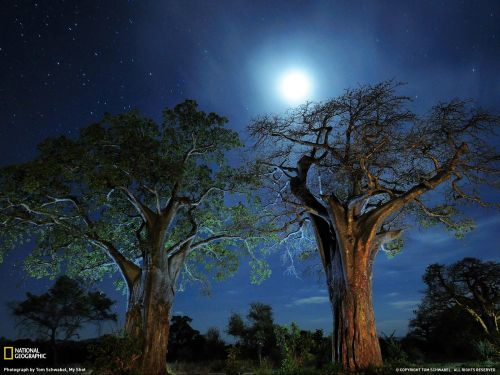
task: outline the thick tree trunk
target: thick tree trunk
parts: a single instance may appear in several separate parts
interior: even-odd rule
[[[342,241],[340,241],[341,262],[343,271],[343,277],[339,278],[334,291],[335,297],[334,310],[336,315],[337,333],[337,343],[340,362],[345,369],[352,370],[362,369],[371,366],[379,367],[383,365],[379,342],[376,331],[375,319],[372,300],[372,261],[365,245],[358,243],[351,247],[342,246]]]
[[[337,292],[337,302],[335,308],[337,315],[338,332],[337,343],[339,349],[340,361],[345,369],[354,370],[365,368],[369,366],[379,367],[383,365],[381,354],[375,323],[371,292],[371,282],[364,280],[354,280],[348,283],[345,290]]]
[[[150,240],[151,246],[144,259],[144,264],[141,277],[142,288],[142,320],[143,346],[141,371],[142,375],[167,375],[166,363],[170,320],[170,312],[173,304],[175,292],[175,285],[181,263],[177,263],[173,257],[169,259],[164,250],[164,245],[162,229],[150,233]],[[159,228],[165,228],[162,224]]]
[[[372,287],[371,283],[372,265],[369,253],[363,245],[353,246],[346,246],[345,242],[337,241],[337,237],[325,220],[316,217],[312,217],[313,224],[325,274],[328,293],[331,306],[333,320],[332,325],[332,361],[341,364],[345,370],[356,370],[372,366],[378,367],[383,365],[376,329],[372,300]]]
[[[332,320],[333,324],[332,329],[331,358],[332,363],[339,363],[339,357],[337,342],[338,323],[337,319],[338,315],[335,310],[337,303],[336,290],[340,287],[336,284],[338,279],[338,275],[342,275],[343,272],[335,235],[326,221],[314,215],[310,215],[315,233],[316,241],[324,270],[328,294],[332,313]]]
[[[128,306],[125,318],[125,333],[130,336],[137,338],[142,338],[143,334],[142,310],[143,298],[143,286],[142,279],[140,276],[133,284],[129,289],[129,293]]]
[[[125,333],[136,338],[142,342],[142,353],[140,365],[140,373],[144,375],[166,375],[166,364],[170,317],[170,313],[174,298],[174,284],[169,277],[168,272],[163,270],[160,265],[143,268],[141,278],[135,282],[130,291],[128,309],[126,313],[125,324]]]
[[[166,365],[169,330],[169,315],[173,301],[168,301],[161,299],[151,303],[146,310],[143,351],[142,360],[142,374],[161,375],[167,374]]]

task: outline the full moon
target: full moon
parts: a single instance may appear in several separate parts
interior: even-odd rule
[[[279,87],[281,94],[285,100],[293,104],[297,104],[305,100],[309,97],[311,90],[311,79],[305,72],[297,70],[285,72],[281,78]]]

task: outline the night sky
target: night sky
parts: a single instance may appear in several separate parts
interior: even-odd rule
[[[414,110],[421,113],[437,102],[455,97],[470,98],[491,111],[500,112],[500,1],[159,1],[7,1],[2,2],[0,23],[0,166],[26,161],[36,156],[36,145],[47,137],[59,135],[76,136],[80,128],[100,119],[104,112],[118,113],[136,108],[148,116],[159,119],[162,109],[189,98],[197,100],[202,109],[227,116],[232,127],[250,144],[245,128],[253,117],[265,113],[280,113],[290,106],[278,90],[280,76],[287,70],[300,69],[311,77],[312,92],[308,99],[321,100],[341,94],[344,88],[391,79],[407,82],[401,91],[414,99]],[[470,210],[469,214],[477,220],[477,229],[461,241],[437,228],[425,231],[410,227],[405,234],[406,245],[402,254],[390,260],[382,253],[377,258],[374,275],[374,301],[378,332],[405,334],[408,322],[424,288],[421,278],[427,265],[434,262],[449,263],[469,256],[499,261],[500,214],[490,210]],[[231,312],[246,312],[250,302],[259,301],[272,304],[277,323],[298,322],[302,328],[331,330],[331,317],[323,280],[318,275],[301,275],[300,279],[287,275],[279,253],[271,257],[272,277],[258,287],[249,284],[249,269],[244,265],[235,277],[225,282],[213,283],[211,297],[204,297],[196,283],[177,295],[173,313],[191,315],[195,329],[205,332],[208,327],[215,326],[223,330]],[[28,245],[11,253],[0,267],[0,336],[16,337],[16,330],[5,303],[22,299],[26,291],[37,293],[45,291],[52,281],[28,279],[22,272],[21,259],[30,251]],[[114,291],[109,278],[99,286],[114,298],[122,322],[126,297]]]

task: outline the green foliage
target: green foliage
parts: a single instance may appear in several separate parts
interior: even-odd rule
[[[438,225],[442,225],[447,230],[452,232],[457,239],[462,239],[468,233],[474,230],[476,226],[475,222],[470,218],[464,217],[462,213],[458,209],[458,208],[450,204],[443,204],[433,207],[427,207],[425,212],[421,207],[414,207],[417,221],[423,228],[429,228]]]
[[[397,238],[383,245],[383,249],[388,257],[392,258],[399,254],[402,250],[404,246],[404,240],[401,238]]]
[[[323,336],[323,330],[317,330],[313,332],[301,330],[295,322],[288,326],[275,326],[275,331],[277,340],[277,344],[281,351],[280,374],[303,374],[328,373],[330,367],[323,367],[330,362],[331,350],[331,340]],[[316,369],[323,369],[320,371]]]
[[[500,349],[498,346],[486,339],[481,339],[483,340],[478,340],[474,342],[474,349],[477,354],[481,360],[488,361],[500,358]]]
[[[272,375],[274,374],[272,361],[268,358],[264,358],[259,365],[255,372],[256,375]]]
[[[132,263],[139,264],[145,247],[146,228],[134,200],[155,212],[173,200],[183,201],[166,236],[165,249],[190,237],[194,222],[198,228],[193,243],[203,243],[188,255],[184,270],[184,283],[190,280],[205,281],[207,272],[220,281],[237,271],[239,255],[249,255],[254,269],[253,282],[257,282],[270,275],[270,271],[258,256],[260,244],[271,238],[261,219],[263,214],[254,190],[259,180],[245,168],[236,167],[226,159],[226,154],[243,146],[237,133],[225,127],[227,119],[216,114],[200,111],[194,101],[188,100],[172,108],[164,110],[161,122],[157,123],[135,111],[116,115],[106,114],[101,121],[81,129],[79,136],[71,140],[65,137],[48,139],[38,146],[39,154],[34,160],[0,169],[0,262],[6,252],[30,239],[34,240],[34,249],[25,261],[25,270],[33,277],[52,277],[64,271],[69,275],[100,281],[106,274],[116,272],[118,268],[109,257],[108,248],[111,246]]]
[[[233,346],[229,348],[227,357],[226,362],[225,370],[227,375],[238,375],[240,372],[240,366],[239,362],[240,350],[237,346]]]
[[[276,347],[275,326],[273,318],[272,306],[257,302],[251,304],[247,316],[246,323],[239,314],[233,313],[229,319],[227,333],[239,339],[238,343],[244,352],[250,357],[257,360],[261,364],[265,357],[273,358],[277,358]]]
[[[404,364],[408,362],[408,355],[404,350],[401,343],[398,339],[394,337],[395,332],[393,332],[388,336],[384,334],[381,343],[381,348],[383,355],[384,362],[387,362],[393,364]]]
[[[328,362],[322,369],[322,375],[333,375],[342,374],[343,372],[341,365],[338,363],[334,363]]]
[[[298,340],[298,328],[294,323],[289,327],[283,326],[279,326],[275,327],[275,332],[277,340],[277,343],[281,350],[282,358],[280,368],[280,373],[284,374],[288,374],[293,372],[297,370],[299,366],[296,360],[295,355],[296,344]]]
[[[297,373],[298,371],[306,362],[311,360],[312,356],[310,351],[313,344],[312,337],[304,332],[302,332],[296,323],[292,322],[290,326],[276,326],[275,331],[278,345],[280,348],[282,353],[282,357],[280,369],[280,373],[285,375]]]
[[[142,345],[141,341],[136,338],[127,336],[111,335],[103,335],[98,342],[90,347],[91,359],[90,367],[93,369],[93,373],[100,375],[139,375],[140,358]]]

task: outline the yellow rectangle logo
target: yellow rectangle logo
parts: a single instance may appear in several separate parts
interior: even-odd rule
[[[13,347],[4,347],[4,360],[12,360],[14,359],[13,352],[14,352]]]

